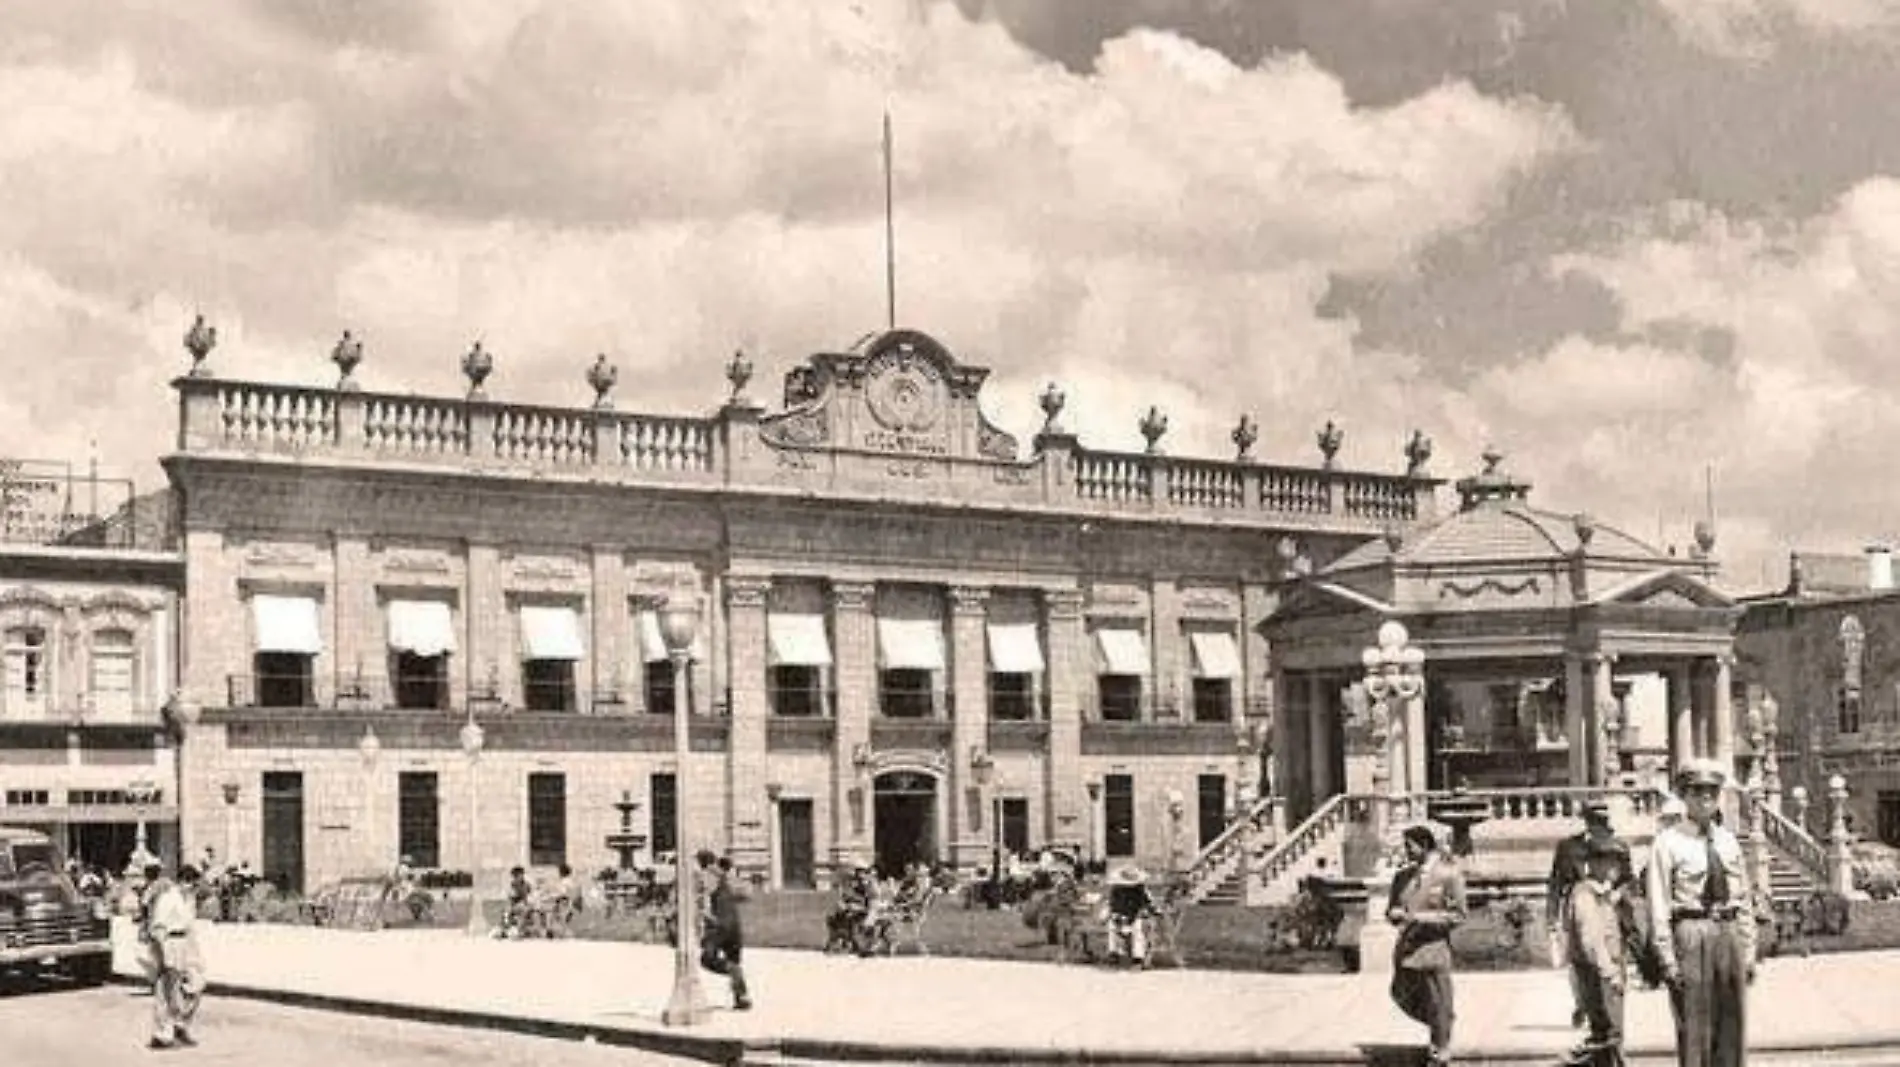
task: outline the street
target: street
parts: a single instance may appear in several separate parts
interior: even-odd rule
[[[0,1061],[11,1067],[114,1067],[175,1059],[197,1063],[270,1064],[274,1067],[336,1067],[341,1064],[493,1067],[532,1064],[542,1067],[678,1067],[693,1062],[630,1049],[287,1007],[251,1000],[214,997],[206,1000],[199,1023],[199,1048],[161,1052],[148,1050],[149,1000],[135,987],[111,986],[87,991],[7,983],[0,987]]]

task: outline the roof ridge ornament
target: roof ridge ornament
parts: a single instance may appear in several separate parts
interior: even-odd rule
[[[1485,467],[1479,474],[1459,480],[1455,485],[1460,497],[1460,512],[1466,512],[1486,503],[1521,504],[1527,501],[1531,483],[1516,478],[1502,469],[1505,454],[1494,445],[1487,445],[1481,456]]]

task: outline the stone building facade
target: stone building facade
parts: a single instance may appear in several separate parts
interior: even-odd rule
[[[163,710],[175,684],[183,557],[171,547],[162,498],[140,498],[160,521],[135,530],[125,524],[131,505],[107,521],[78,521],[68,512],[48,522],[22,521],[17,496],[7,493],[9,539],[0,540],[0,824],[42,829],[83,862],[120,870],[140,845],[163,857],[175,858],[177,845],[177,748]]]
[[[684,809],[688,849],[711,844],[776,885],[821,885],[846,857],[987,864],[994,848],[1066,844],[1095,859],[1177,864],[1254,798],[1272,707],[1268,648],[1256,632],[1288,570],[1318,566],[1385,530],[1431,519],[1434,488],[1417,445],[1404,476],[1334,470],[1337,433],[1322,434],[1323,466],[1296,468],[1255,462],[1251,419],[1236,429],[1234,461],[1168,458],[1161,412],[1142,420],[1147,453],[1091,451],[1061,427],[1061,392],[1043,394],[1046,423],[1026,451],[978,410],[985,369],[963,365],[930,336],[898,329],[810,359],[786,375],[783,408],[770,413],[747,396],[750,361],[734,356],[729,399],[708,417],[616,413],[611,367],[595,365],[593,408],[532,408],[487,400],[485,353],[470,353],[465,399],[363,392],[351,374],[361,350],[339,345],[340,385],[323,389],[224,380],[200,366],[179,381],[180,441],[164,464],[182,499],[187,592],[183,671],[186,846],[223,842],[291,886],[384,868],[405,852],[420,865],[483,872],[566,863],[586,872],[617,863],[616,834],[635,860],[675,848],[674,814]],[[686,601],[703,617],[685,677],[693,748],[682,788],[670,714],[677,689],[655,613]],[[467,721],[481,725],[485,744],[472,759],[457,743]]]
[[[1827,780],[1839,774],[1849,785],[1848,814],[1853,830],[1861,837],[1900,846],[1900,589],[1895,588],[1891,550],[1878,545],[1861,556],[1804,552],[1792,556],[1790,586],[1777,594],[1749,599],[1736,636],[1741,676],[1750,689],[1751,733],[1762,749],[1774,744],[1785,807],[1794,815],[1800,807],[1788,799],[1798,786],[1810,801],[1804,814],[1810,830],[1826,832]],[[1763,694],[1772,695],[1775,712],[1769,722],[1760,715]]]

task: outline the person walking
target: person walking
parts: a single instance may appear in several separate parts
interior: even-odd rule
[[[176,882],[157,877],[147,920],[154,956],[152,1033],[147,1046],[153,1049],[196,1046],[191,1031],[203,992],[203,975],[196,935],[195,897],[201,877],[193,866],[180,867]]]
[[[1585,802],[1582,812],[1584,826],[1579,832],[1561,840],[1555,850],[1552,867],[1547,882],[1546,909],[1546,928],[1551,931],[1561,966],[1565,964],[1573,947],[1565,933],[1570,929],[1566,911],[1572,891],[1586,878],[1587,860],[1593,841],[1602,838],[1615,839],[1608,802],[1602,798],[1593,798]],[[1572,1026],[1579,1029],[1587,1023],[1586,993],[1577,983],[1577,970],[1569,966],[1573,1003]]]
[[[1683,1067],[1741,1067],[1746,1061],[1746,993],[1755,976],[1756,929],[1747,866],[1736,836],[1717,822],[1718,805],[1727,776],[1720,763],[1694,759],[1679,772],[1677,785],[1687,812],[1682,823],[1659,832],[1652,846],[1647,881],[1652,937],[1660,957],[1674,1017],[1679,1064]]]
[[[1395,876],[1388,902],[1387,919],[1399,928],[1390,996],[1405,1014],[1429,1027],[1428,1067],[1443,1067],[1451,1062],[1449,1050],[1455,1021],[1452,955],[1449,940],[1452,930],[1463,922],[1467,913],[1465,881],[1457,860],[1439,848],[1434,832],[1428,826],[1414,825],[1403,832],[1406,863]]]
[[[1565,914],[1569,969],[1584,1012],[1587,1034],[1565,1062],[1566,1067],[1623,1067],[1622,1038],[1627,970],[1624,933],[1620,913],[1621,887],[1630,858],[1626,844],[1608,835],[1588,839],[1585,851],[1585,879],[1573,887]]]
[[[696,857],[702,882],[705,887],[704,935],[700,963],[706,970],[727,976],[730,982],[734,1010],[745,1011],[752,1007],[742,965],[743,931],[739,907],[743,892],[736,883],[729,857],[717,857],[709,850],[700,850]]]

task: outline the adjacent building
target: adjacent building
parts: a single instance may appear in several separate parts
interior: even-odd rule
[[[66,464],[0,460],[0,824],[40,828],[82,861],[118,870],[140,845],[170,859],[177,853],[176,745],[162,710],[174,685],[183,559],[172,536],[169,492],[133,498],[129,483],[73,473]],[[100,518],[100,496],[114,512]]]
[[[1269,651],[1259,632],[1287,575],[1323,566],[1364,542],[1434,518],[1428,443],[1415,437],[1405,475],[1335,470],[1336,428],[1320,433],[1321,464],[1288,468],[1254,459],[1255,424],[1243,418],[1231,461],[1167,456],[1162,412],[1141,419],[1145,453],[1094,451],[1061,426],[1064,397],[1053,385],[1041,398],[1047,421],[1026,449],[983,417],[977,400],[987,375],[917,331],[889,330],[787,373],[781,406],[772,412],[749,399],[750,361],[732,359],[730,398],[709,416],[626,414],[612,408],[613,368],[595,364],[593,407],[538,408],[489,400],[482,386],[492,363],[479,346],[465,358],[466,397],[367,392],[353,378],[361,349],[345,338],[335,389],[219,378],[202,365],[178,381],[179,439],[164,465],[181,499],[187,602],[181,703],[186,847],[220,846],[291,888],[387,867],[401,853],[423,866],[491,872],[516,864],[608,867],[625,810],[636,856],[714,844],[776,886],[818,885],[847,857],[987,864],[994,848],[1068,844],[1090,857],[1166,866],[1189,854],[1253,799],[1275,719]],[[677,679],[656,613],[680,602],[698,606],[703,622]],[[678,696],[690,702],[692,755],[675,763],[671,711]],[[684,809],[690,842],[674,839],[674,815]]]

